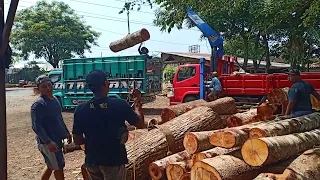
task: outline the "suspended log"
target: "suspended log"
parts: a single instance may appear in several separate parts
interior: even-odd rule
[[[186,151],[182,151],[182,152],[177,153],[164,158],[156,161],[149,164],[149,173],[152,179],[154,180],[158,180],[166,176],[165,170],[168,165],[171,164],[183,161],[187,161],[187,160],[191,159],[191,155]]]
[[[204,159],[210,158],[221,155],[225,155],[232,154],[234,156],[236,156],[236,151],[239,151],[240,149],[240,147],[233,148],[229,149],[218,147],[216,147],[209,150],[198,153],[192,155],[192,158],[189,162],[189,167],[192,167],[195,163]]]
[[[175,163],[170,164],[166,167],[166,171],[167,179],[170,180],[182,180],[180,179],[185,178],[184,176],[186,175],[188,171],[190,171],[188,166],[187,164],[189,163],[185,162],[177,162]]]
[[[203,100],[197,100],[172,106],[163,109],[161,113],[161,115],[162,123],[166,122],[174,118],[179,116],[184,113],[196,107],[203,106],[205,106],[210,108],[218,114],[221,115],[228,115],[233,114],[237,112],[237,110],[234,99],[229,97],[224,97],[226,98],[221,98],[211,102],[207,102]]]
[[[129,180],[133,179],[133,169],[135,169],[135,178],[143,180],[148,178],[148,165],[153,162],[160,159],[164,158],[167,156],[184,150],[183,143],[183,137],[186,132],[195,131],[204,131],[223,128],[220,116],[211,109],[207,107],[197,107],[178,117],[168,122],[161,125],[158,125],[156,129],[153,129],[138,138],[134,141],[129,141],[126,145],[128,156],[129,161],[127,165],[127,179]],[[132,167],[135,163],[135,168]]]
[[[319,128],[320,126],[320,113],[314,113],[312,114],[300,117],[288,119],[271,123],[262,124],[258,125],[257,126],[252,128],[249,133],[250,138],[270,137],[274,136],[278,136],[295,133],[308,131],[314,129]]]
[[[306,151],[296,159],[286,168],[282,174],[263,173],[258,176],[255,180],[264,180],[270,178],[268,179],[277,180],[285,180],[283,179],[290,180],[318,180],[320,176],[320,148],[315,148]]]
[[[296,155],[302,152],[315,146],[320,144],[320,128],[309,132],[299,133],[281,136],[260,138],[258,139],[250,139],[246,141],[242,147],[241,152],[242,156],[246,163],[252,166],[262,166],[278,162],[279,161]]]
[[[230,127],[235,127],[240,126],[244,124],[248,124],[245,122],[251,122],[252,118],[257,115],[257,109],[250,109],[250,110],[245,112],[234,114],[236,115],[232,115],[228,120],[227,118],[227,126]]]
[[[200,132],[188,132],[184,137],[183,143],[184,147],[189,154],[193,154],[199,152],[213,148],[213,145],[210,143],[209,138],[213,133],[215,131],[204,131]]]
[[[221,155],[212,158],[204,159],[200,161],[195,163],[191,170],[191,180],[215,180],[213,179],[233,180],[237,179],[238,180],[248,180],[252,179],[256,177],[258,173],[253,171],[259,168],[250,166],[240,159],[229,155]]]
[[[247,132],[237,129],[233,129],[229,128],[230,129],[225,129],[219,130],[213,133],[210,137],[210,143],[214,146],[216,146],[226,148],[231,148],[239,146],[241,146],[249,137]]]
[[[114,52],[118,52],[134,46],[138,44],[148,40],[150,39],[150,35],[148,31],[148,30],[143,28],[143,29],[140,30],[133,33],[127,35],[123,38],[117,41],[111,42],[109,46],[110,50]]]

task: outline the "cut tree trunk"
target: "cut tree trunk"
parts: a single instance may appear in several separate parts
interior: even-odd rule
[[[160,159],[164,158],[167,156],[184,150],[183,143],[183,137],[186,132],[195,131],[205,131],[215,129],[220,129],[224,127],[221,121],[220,116],[211,109],[207,107],[198,107],[166,123],[159,125],[157,129],[153,129],[144,134],[134,141],[131,141],[126,144],[126,148],[128,153],[128,157],[129,161],[126,167],[127,169],[127,180],[133,180],[133,171],[135,168],[135,179],[143,180],[149,177],[148,169],[148,165],[153,162]]]
[[[268,103],[262,103],[261,105],[257,107],[257,115],[258,115],[260,119],[258,120],[261,121],[271,120],[275,119],[275,116],[273,115],[276,109],[276,106],[274,105],[272,105]]]
[[[263,173],[258,176],[255,180],[265,180],[269,178],[273,180],[318,180],[320,176],[320,148],[315,148],[306,151],[296,159],[286,168],[282,174]]]
[[[230,155],[221,155],[212,158],[204,159],[198,162],[196,162],[192,168],[191,173],[191,180],[221,180],[219,179],[228,180],[249,180],[255,178],[258,174],[258,172],[253,171],[259,168],[250,166],[240,159],[232,156]]]
[[[233,115],[229,118],[227,120],[227,126],[230,127],[235,127],[240,126],[244,124],[246,124],[246,122],[250,122],[251,121],[253,117],[257,115],[257,109],[250,109],[250,110],[245,112],[239,113]]]
[[[182,152],[177,153],[161,159],[149,164],[149,173],[152,179],[154,180],[158,180],[166,176],[165,171],[165,170],[168,165],[171,164],[183,161],[187,161],[187,160],[191,159],[191,155],[186,151],[182,151]]]
[[[233,114],[237,112],[237,108],[234,99],[230,97],[224,97],[226,98],[221,98],[211,102],[207,102],[203,100],[197,100],[172,106],[163,109],[161,113],[161,115],[162,123],[170,120],[181,115],[182,114],[194,108],[201,106],[205,106],[210,108],[218,114],[221,115],[228,115]]]
[[[226,148],[231,148],[235,147],[240,146],[249,138],[248,133],[247,133],[244,131],[238,129],[234,129],[230,128],[229,129],[225,129],[219,130],[214,133],[210,136],[210,143],[214,146],[216,146]]]
[[[129,131],[127,143],[130,141],[139,139],[139,137],[147,133],[149,131],[146,129],[139,129],[135,130]]]
[[[268,93],[267,98],[269,102],[269,103],[273,104],[277,104],[280,105],[287,100],[288,100],[288,97],[286,91],[283,91],[285,90],[278,88],[274,88],[276,89],[273,89]]]
[[[167,179],[170,180],[178,180],[182,179],[185,175],[186,174],[190,171],[188,165],[188,163],[186,162],[179,162],[170,164],[166,167],[166,171]]]
[[[215,131],[204,131],[200,132],[188,132],[184,137],[184,139],[183,143],[184,147],[189,154],[192,154],[203,151],[213,148],[213,146],[214,145],[210,144],[209,138],[213,133]]]
[[[243,158],[248,165],[255,166],[262,166],[278,162],[278,161],[283,160],[296,155],[302,152],[315,146],[320,144],[320,128],[312,131],[308,132],[292,134],[281,136],[260,138],[256,139],[250,139],[246,141],[242,147],[241,151]]]
[[[114,52],[118,52],[134,46],[150,39],[150,35],[148,31],[148,30],[143,28],[143,29],[140,30],[133,33],[129,34],[128,35],[121,39],[110,43],[109,48]]]
[[[271,123],[262,124],[252,128],[249,133],[250,138],[270,137],[274,136],[278,136],[301,132],[309,131],[320,127],[320,113],[312,113],[312,114],[300,117],[288,119]]]
[[[315,96],[311,95],[311,101],[313,109],[317,110],[318,112],[320,109],[320,101],[317,100]],[[319,91],[318,93],[320,93]]]
[[[240,147],[228,149],[223,148],[219,147],[216,147],[209,150],[194,154],[193,156],[192,154],[192,158],[189,162],[189,167],[192,167],[195,163],[204,159],[210,158],[221,155],[225,155],[232,154],[233,156],[238,153],[235,152],[240,150]]]

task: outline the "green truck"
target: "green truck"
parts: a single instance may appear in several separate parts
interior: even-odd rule
[[[64,110],[67,109],[74,108],[79,104],[90,100],[93,96],[92,92],[87,87],[85,81],[86,74],[95,69],[99,69],[108,72],[110,84],[110,91],[108,96],[111,98],[119,98],[127,100],[130,104],[132,102],[129,97],[129,93],[132,89],[137,88],[141,91],[143,102],[149,102],[155,99],[156,95],[161,92],[161,77],[161,63],[156,60],[148,59],[143,55],[136,56],[120,56],[110,57],[88,58],[71,59],[61,60],[62,68],[51,70],[48,74],[54,84],[54,96],[56,96],[60,102]]]

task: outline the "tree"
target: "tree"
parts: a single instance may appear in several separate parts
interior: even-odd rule
[[[11,43],[23,59],[27,60],[30,54],[34,54],[36,59],[43,58],[55,68],[58,67],[58,64],[61,59],[66,59],[74,57],[76,55],[83,57],[86,50],[90,51],[92,45],[97,45],[96,39],[100,36],[100,33],[94,31],[82,21],[68,5],[62,2],[57,2],[55,1],[48,3],[44,0],[37,2],[37,4],[29,8],[21,10],[16,16],[11,38]]]

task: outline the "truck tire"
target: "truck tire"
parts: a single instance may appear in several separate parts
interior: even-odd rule
[[[195,95],[189,95],[185,97],[183,101],[184,103],[196,100],[200,99]]]
[[[66,109],[67,108],[63,107],[61,97],[57,96],[56,97],[58,100],[61,106],[62,110],[62,112],[66,111]]]

